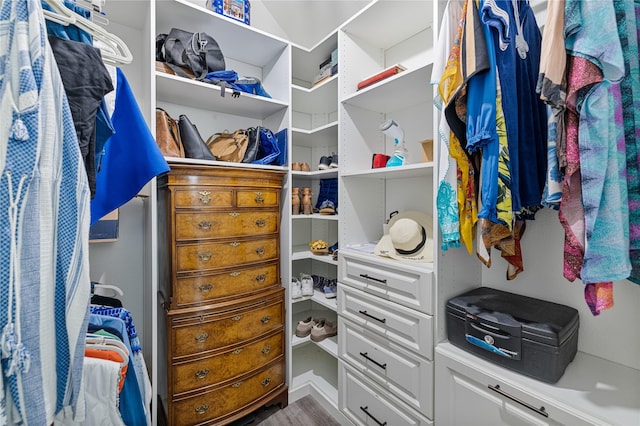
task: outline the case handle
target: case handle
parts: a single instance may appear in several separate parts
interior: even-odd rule
[[[359,310],[358,312],[361,314],[373,319],[382,323],[386,323],[386,318],[378,318],[369,314],[368,314],[366,310]]]
[[[360,408],[363,412],[380,426],[386,426],[387,424],[387,422],[381,422],[368,412],[368,406],[360,406]]]

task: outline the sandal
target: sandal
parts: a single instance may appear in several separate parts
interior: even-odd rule
[[[336,214],[335,206],[333,202],[330,200],[327,200],[323,201],[319,208],[319,213],[322,215],[332,215]]]

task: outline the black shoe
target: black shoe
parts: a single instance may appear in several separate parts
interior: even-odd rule
[[[330,168],[331,161],[331,157],[323,156],[320,159],[318,166],[318,170],[326,170]]]

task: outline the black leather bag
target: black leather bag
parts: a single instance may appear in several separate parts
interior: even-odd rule
[[[188,77],[181,68],[186,68],[192,71],[196,78],[202,79],[209,72],[225,70],[226,66],[224,56],[218,44],[214,38],[203,32],[199,32],[193,33],[173,27],[162,43],[162,34],[156,40],[156,59],[160,58],[164,58],[165,62],[175,71],[177,75]],[[160,43],[162,45],[161,50],[157,51]]]
[[[260,145],[260,127],[254,127],[247,129],[248,139],[248,145],[242,163],[251,163],[257,159],[259,151]]]
[[[215,161],[217,158],[213,155],[204,141],[201,137],[199,132],[186,115],[179,115],[178,125],[181,139],[183,145],[186,158],[209,160]]]

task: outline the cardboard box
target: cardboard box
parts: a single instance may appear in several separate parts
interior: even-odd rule
[[[207,8],[219,14],[244,23],[250,25],[250,0],[207,0],[206,5]]]
[[[428,139],[428,140],[419,141],[422,147],[422,162],[432,162],[433,160],[433,141],[432,139]]]

